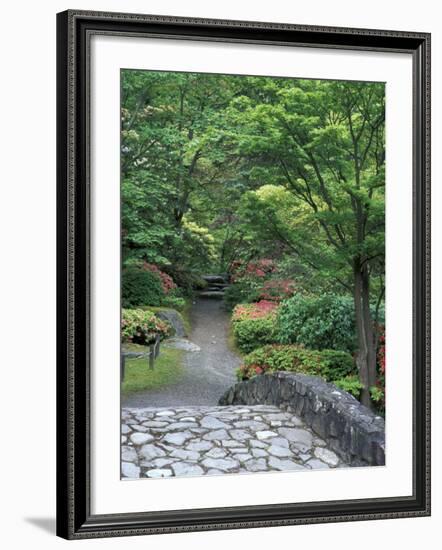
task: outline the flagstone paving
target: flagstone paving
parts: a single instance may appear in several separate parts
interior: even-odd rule
[[[280,471],[336,468],[346,466],[333,451],[327,448],[325,441],[316,436],[299,418],[274,406],[264,405],[236,406],[204,406],[161,408],[122,408],[122,462],[121,475],[123,479],[172,477],[179,476],[219,475],[229,473],[251,473],[269,471]]]

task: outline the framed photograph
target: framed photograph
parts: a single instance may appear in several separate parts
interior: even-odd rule
[[[428,33],[322,27],[68,10],[57,15],[58,334],[57,403],[57,535],[71,539],[424,516],[430,514],[430,37]]]

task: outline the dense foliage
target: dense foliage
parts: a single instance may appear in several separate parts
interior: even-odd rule
[[[122,299],[122,306],[125,308],[137,307],[145,305],[160,306],[165,296],[160,279],[157,274],[147,270],[131,267],[122,271],[122,283],[121,287]]]
[[[128,308],[146,306],[164,306],[174,308],[180,310],[184,308],[186,304],[186,300],[182,295],[182,290],[176,285],[171,276],[160,270],[157,266],[146,263],[140,265],[132,265],[122,271],[122,306]]]
[[[186,305],[186,299],[179,295],[173,292],[168,294],[162,299],[161,304],[163,306],[178,310],[180,310],[179,311],[184,309]]]
[[[141,269],[148,272],[152,273],[157,276],[160,280],[163,292],[166,295],[170,295],[173,291],[177,289],[177,286],[170,275],[160,270],[157,265],[146,263],[148,262],[142,262]]]
[[[296,284],[294,280],[286,277],[282,277],[276,264],[273,260],[266,258],[249,262],[235,261],[231,267],[231,277],[232,283],[226,293],[225,302],[228,309],[231,309],[238,304],[243,303],[256,302],[264,300],[278,303],[294,294],[296,290]]]
[[[298,294],[283,302],[278,312],[278,340],[282,343],[302,344],[307,348],[320,350],[328,348],[347,351],[353,353],[356,346],[354,308],[354,303],[351,297],[327,294],[320,296],[306,296]]]
[[[351,375],[339,379],[334,381],[334,384],[341,389],[351,394],[358,399],[359,399],[362,386],[359,380],[357,375]]]
[[[238,378],[243,380],[258,375],[270,372],[281,371],[285,371],[320,376],[328,381],[332,381],[342,378],[351,374],[355,371],[354,361],[350,354],[340,351],[330,350],[316,351],[310,350],[294,345],[269,345],[256,349],[244,358],[244,364],[238,369]]]
[[[238,347],[242,352],[247,353],[262,345],[275,342],[276,336],[275,329],[276,311],[275,304],[271,302],[262,301],[255,304],[241,304],[236,306],[233,312],[232,319],[232,328]]]
[[[121,327],[122,341],[127,343],[131,343],[144,345],[148,344],[154,340],[156,335],[159,334],[161,339],[171,335],[172,331],[171,326],[166,322],[156,317],[153,311],[137,309],[122,309]]]
[[[259,299],[259,291],[251,286],[248,282],[238,282],[233,284],[232,284],[226,289],[224,298],[224,302],[226,307],[229,311],[239,304],[255,302]]]
[[[277,330],[275,315],[233,320],[233,330],[240,349],[246,352],[266,343],[274,343],[278,332],[284,342],[302,343],[308,348],[354,351],[362,403],[381,403],[379,369],[377,365],[379,330],[384,297],[384,226],[385,202],[384,83],[380,83],[123,70],[121,111],[123,302],[124,306],[172,304],[198,286],[203,273],[229,273],[232,284],[225,296],[229,309],[238,304],[265,301],[280,305]],[[141,263],[151,276],[158,275],[160,290],[153,278],[145,282],[129,268]],[[180,288],[168,292],[165,275]],[[142,290],[133,289],[136,277]]]

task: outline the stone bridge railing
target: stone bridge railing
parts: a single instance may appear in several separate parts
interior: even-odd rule
[[[385,465],[385,427],[384,420],[359,403],[352,395],[317,377],[283,372],[261,375],[246,381],[240,382],[233,386],[220,398],[219,405],[239,404],[243,405],[270,404],[291,412],[299,417],[316,433],[346,462],[354,466],[371,465]]]

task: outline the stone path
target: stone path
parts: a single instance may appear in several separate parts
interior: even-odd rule
[[[333,468],[346,466],[333,451],[327,449],[325,442],[316,436],[299,418],[272,406],[265,405],[235,406],[152,408],[123,408],[122,413],[122,478],[153,478],[177,476],[218,475],[229,473],[242,473]]]
[[[230,386],[236,382],[235,371],[241,362],[240,358],[228,348],[227,342],[230,314],[224,310],[222,300],[216,300],[200,298],[195,301],[190,313],[192,330],[189,336],[191,342],[197,346],[193,350],[189,349],[189,342],[182,339],[174,339],[165,342],[163,346],[171,345],[177,348],[184,349],[184,356],[183,360],[184,374],[176,383],[155,390],[143,391],[135,393],[122,397],[122,407],[164,407],[206,405],[216,405],[220,397]]]

